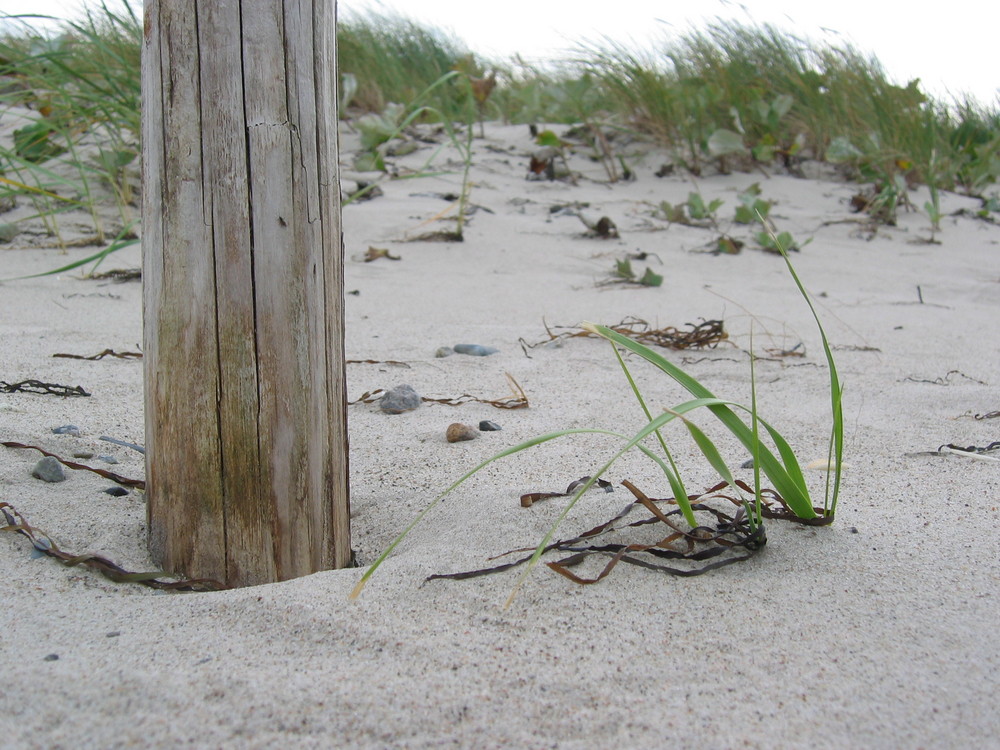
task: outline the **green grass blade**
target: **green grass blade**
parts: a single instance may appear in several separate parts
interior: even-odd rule
[[[449,494],[467,480],[489,464],[506,457],[558,438],[573,434],[605,434],[624,439],[625,437],[614,432],[598,429],[580,428],[552,432],[537,436],[508,448],[483,461],[461,476],[442,492],[434,498],[390,544],[367,570],[352,591],[349,598],[356,599],[369,579],[383,562],[421,520]],[[594,482],[587,483],[587,489]]]
[[[787,268],[799,291],[809,308],[819,330],[824,351],[828,363],[830,379],[832,422],[830,451],[835,466],[827,468],[827,488],[824,501],[824,515],[834,516],[838,499],[841,479],[841,468],[843,452],[843,416],[842,405],[843,385],[839,377],[832,351],[826,334],[811,298],[796,272],[785,247],[778,243],[778,248],[786,264]],[[830,486],[830,468],[834,474],[832,492]],[[758,214],[759,219],[763,224],[763,218]]]
[[[670,464],[672,471],[667,472],[664,465],[664,470],[670,483],[675,498],[687,498],[687,492],[684,486],[679,470],[667,445],[660,431],[656,430],[655,434],[666,457]],[[617,347],[611,342],[609,342],[633,392],[648,421],[652,421],[653,417],[642,395]],[[681,507],[687,522],[693,527],[697,525],[689,504],[685,502]]]
[[[125,247],[138,243],[139,239],[129,239],[117,241],[96,253],[87,257],[58,268],[38,273],[6,279],[0,279],[0,282],[6,282],[40,277],[53,275],[78,268],[95,260],[95,268],[110,254]]]
[[[647,347],[606,327],[590,323],[583,323],[583,328],[612,341],[637,354],[671,377],[698,399],[710,399],[716,402],[708,407],[713,413],[750,452],[754,450],[753,431],[728,407],[729,402],[722,401],[695,379],[678,367]],[[795,513],[805,519],[816,518],[805,480],[796,457],[788,444],[776,430],[762,420],[761,421],[774,441],[781,458],[780,462],[766,446],[758,445],[761,468],[774,485],[775,490],[783,497]]]

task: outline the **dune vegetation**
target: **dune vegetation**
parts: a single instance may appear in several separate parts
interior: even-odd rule
[[[338,29],[341,117],[353,122],[368,114],[388,129],[417,119],[468,122],[470,101],[476,102],[475,118],[516,123],[581,125],[588,129],[599,151],[610,132],[623,131],[648,137],[674,153],[678,163],[697,175],[705,169],[752,169],[764,164],[792,170],[806,158],[839,164],[847,177],[871,184],[874,195],[892,206],[916,183],[981,197],[985,214],[999,209],[995,185],[1000,172],[1000,108],[972,100],[941,102],[923,93],[917,80],[901,85],[891,80],[876,57],[855,49],[803,40],[774,27],[723,23],[665,42],[661,49],[634,50],[614,43],[581,43],[572,59],[539,67],[516,60],[486,60],[470,52],[462,41],[404,16],[345,14]],[[70,213],[89,216],[94,245],[128,241],[138,232],[138,199],[141,18],[136,8],[116,10],[94,3],[82,18],[63,22],[56,33],[39,31],[38,18],[0,17],[0,127],[6,136],[0,141],[0,238],[16,236],[18,223],[41,222],[54,245],[61,245],[60,217]],[[619,176],[613,155],[605,149],[609,179]],[[2,215],[16,205],[31,207],[5,222]]]

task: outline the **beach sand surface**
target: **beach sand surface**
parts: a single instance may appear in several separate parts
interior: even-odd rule
[[[618,143],[637,179],[612,185],[582,146],[569,159],[578,183],[526,179],[533,144],[526,126],[489,125],[475,146],[465,242],[408,241],[424,232],[450,228],[462,176],[457,151],[427,143],[391,164],[404,175],[434,158],[432,176],[383,182],[383,195],[344,207],[346,347],[347,369],[348,398],[406,383],[428,398],[508,399],[512,376],[528,396],[529,409],[501,410],[484,403],[434,404],[392,416],[365,402],[349,405],[352,547],[367,566],[435,496],[475,464],[522,440],[557,429],[596,427],[632,435],[645,421],[608,343],[583,337],[525,349],[586,320],[611,325],[634,316],[658,328],[722,320],[729,337],[714,348],[660,351],[721,397],[749,404],[751,330],[760,414],[785,435],[804,465],[827,457],[830,381],[819,333],[781,258],[755,248],[753,230],[731,222],[739,193],[758,182],[776,227],[807,243],[792,258],[826,328],[844,384],[845,465],[836,522],[823,528],[769,520],[766,547],[748,561],[687,579],[622,564],[597,585],[579,586],[539,565],[504,610],[519,569],[468,580],[424,580],[426,576],[485,567],[494,555],[536,545],[570,500],[558,497],[521,508],[521,493],[558,490],[606,462],[620,442],[599,434],[563,438],[492,464],[446,498],[394,551],[355,602],[347,599],[363,570],[331,570],[288,582],[212,593],[170,593],[113,581],[36,553],[23,535],[1,533],[0,744],[7,748],[219,747],[484,748],[921,748],[997,746],[1000,606],[1000,467],[995,459],[934,452],[943,444],[984,447],[999,439],[1000,418],[979,418],[1000,409],[1000,227],[973,217],[979,201],[943,193],[943,221],[932,245],[926,213],[901,209],[897,225],[871,227],[848,207],[859,186],[808,163],[810,178],[767,172],[654,177],[669,155],[642,143]],[[143,443],[142,361],[107,357],[94,361],[52,357],[141,350],[141,283],[85,280],[75,272],[0,283],[0,380],[80,385],[90,397],[0,393],[0,440],[29,444],[131,477],[144,477],[143,455],[98,437]],[[31,476],[38,452],[0,447],[0,497],[68,552],[101,554],[132,571],[156,569],[146,550],[144,495],[109,496],[111,481],[86,471],[67,471],[67,481],[50,485]],[[632,497],[620,483],[628,478],[651,497],[671,496],[658,466],[637,453],[627,455],[606,473],[614,492],[589,491],[571,511],[556,536],[571,536],[613,517]],[[18,249],[0,245],[0,277],[7,279],[59,267],[94,250]],[[682,203],[692,191],[723,200],[717,230],[668,223],[656,213],[660,202]],[[720,481],[679,425],[666,430],[690,492],[702,491]],[[689,398],[673,381],[633,358],[629,361],[650,407],[658,411]],[[741,478],[752,482],[745,450],[708,414],[697,416]],[[610,282],[615,262],[629,255],[639,275],[648,267],[664,277],[660,288]],[[454,445],[444,440],[448,424],[494,420],[503,428]],[[434,357],[437,348],[463,343],[495,347],[492,356]],[[619,237],[591,237],[577,213],[612,219]],[[736,256],[707,253],[722,231],[748,243]],[[140,266],[136,245],[109,257],[100,270]],[[343,159],[347,186],[357,137],[345,128]],[[826,472],[806,470],[813,496],[822,504]],[[399,259],[361,260],[368,247],[384,248]],[[653,532],[637,528],[615,539],[649,542]],[[79,426],[80,436],[52,434],[66,423]],[[920,207],[928,196],[919,188],[909,198]]]

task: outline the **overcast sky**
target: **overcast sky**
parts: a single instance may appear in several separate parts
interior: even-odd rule
[[[997,37],[1000,26],[1000,2],[977,0],[956,0],[925,5],[897,0],[837,0],[820,3],[797,0],[687,0],[611,0],[605,3],[514,0],[492,3],[467,0],[342,0],[338,4],[341,14],[368,8],[394,9],[423,22],[452,31],[476,51],[502,59],[518,53],[529,59],[553,57],[582,39],[599,40],[602,36],[647,47],[663,35],[698,27],[718,17],[776,24],[822,41],[848,41],[863,51],[875,53],[899,84],[919,76],[926,89],[939,96],[968,91],[984,102],[996,103],[1000,84],[1000,60]],[[46,13],[63,16],[79,9],[80,0],[0,0],[0,10],[10,13]]]

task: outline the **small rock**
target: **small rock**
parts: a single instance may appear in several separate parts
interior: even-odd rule
[[[59,655],[54,653],[52,653],[47,655],[42,659],[45,661],[49,661],[49,662],[58,660],[59,659]]]
[[[103,490],[103,492],[112,496],[117,497],[128,495],[128,490],[123,487],[119,486],[114,486]]]
[[[422,400],[419,394],[408,384],[402,384],[386,392],[380,401],[379,405],[381,410],[385,413],[392,414],[397,414],[416,409],[421,405]]]
[[[91,452],[83,451],[73,452],[72,457],[80,459],[90,459],[94,457],[94,454]]]
[[[20,233],[20,229],[15,223],[2,223],[0,226],[0,242],[7,243],[11,242]]]
[[[54,428],[51,431],[55,434],[64,434],[76,437],[80,437],[80,431],[78,427],[72,424],[69,424]]]
[[[44,481],[52,483],[62,482],[66,479],[62,464],[55,458],[51,456],[45,456],[36,464],[32,471],[33,476]]]
[[[454,423],[448,426],[446,433],[446,438],[449,443],[472,440],[478,438],[478,433],[475,429],[468,425],[460,423]]]
[[[453,355],[456,351],[450,347],[446,346],[442,346],[437,349],[434,356],[437,358],[444,358]]]
[[[458,344],[454,346],[454,352],[473,356],[488,356],[499,352],[499,350],[491,347],[487,347],[476,344]]]
[[[103,454],[97,456],[98,460],[108,464],[117,464],[119,463],[118,459],[110,455]]]
[[[498,431],[502,429],[500,425],[492,421],[486,420],[482,420],[479,424],[479,431]]]
[[[745,469],[752,469],[754,466],[754,461],[752,457],[750,459],[741,464],[740,468]]]

